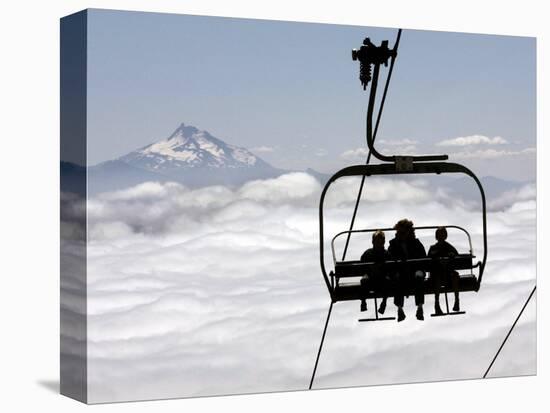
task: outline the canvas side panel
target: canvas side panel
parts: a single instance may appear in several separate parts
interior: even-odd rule
[[[61,188],[60,195],[60,277],[60,390],[62,394],[83,402],[87,402],[87,330],[86,239],[86,180],[86,131],[87,45],[87,12],[84,11],[62,18],[60,24],[61,43],[60,64],[60,134],[60,184]]]

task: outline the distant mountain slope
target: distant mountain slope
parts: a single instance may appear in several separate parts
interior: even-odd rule
[[[101,163],[90,168],[89,183],[90,194],[124,188],[148,181],[175,181],[191,187],[215,185],[237,186],[251,180],[273,178],[289,172],[272,166],[245,148],[229,144],[207,132],[182,123],[169,137],[129,153],[117,159]]]
[[[155,172],[160,172],[179,175],[182,170],[193,168],[219,168],[276,169],[246,149],[228,144],[212,135],[206,131],[202,131],[193,126],[189,126],[182,123],[168,138],[152,144],[123,156],[119,160],[136,167]]]
[[[463,175],[459,177],[446,177],[442,179],[441,186],[446,188],[451,194],[455,194],[459,197],[466,200],[480,200],[481,196],[476,183],[471,177]],[[480,178],[479,179],[485,193],[486,201],[489,203],[500,196],[505,192],[516,191],[530,183],[528,182],[518,182],[497,178],[493,176],[485,176]]]
[[[111,160],[89,168],[88,190],[91,195],[98,193],[128,188],[144,182],[153,181],[160,182],[175,181],[172,178],[135,167],[119,160]]]

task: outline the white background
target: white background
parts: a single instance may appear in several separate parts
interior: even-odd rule
[[[109,8],[242,17],[490,33],[537,36],[538,106],[538,191],[539,231],[538,256],[544,258],[547,237],[540,230],[544,225],[545,196],[544,157],[546,153],[544,117],[547,113],[549,32],[546,10],[542,1],[386,1],[372,2],[333,1],[328,4],[310,1],[182,1],[124,1],[120,0],[102,1],[59,0],[54,2],[22,1],[3,4],[0,20],[0,94],[1,98],[0,137],[2,151],[0,176],[2,193],[1,222],[1,286],[0,403],[3,411],[37,410],[73,411],[87,407],[57,394],[59,361],[59,257],[59,184],[59,18],[86,7]],[[241,411],[245,412],[290,410],[343,411],[387,410],[460,411],[486,409],[508,411],[543,410],[549,403],[545,394],[549,383],[547,303],[545,299],[545,270],[548,266],[541,258],[538,268],[538,349],[538,377],[532,377],[316,391],[103,405],[92,408],[103,411],[155,410],[183,411]]]

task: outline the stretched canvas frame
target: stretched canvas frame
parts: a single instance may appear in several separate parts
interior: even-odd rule
[[[436,79],[423,77],[421,65],[429,65],[414,42],[401,44],[396,71],[403,60],[414,77],[397,74],[388,102],[409,116],[412,90],[407,84],[434,85],[421,103],[433,108],[443,89],[469,124],[462,129],[449,119],[449,136],[429,135],[430,150],[443,146],[470,168],[459,165],[452,172],[472,172],[483,197],[475,199],[462,180],[449,181],[438,175],[425,180],[404,179],[393,164],[364,165],[368,149],[363,136],[365,106],[356,105],[362,98],[357,69],[347,54],[373,32],[374,44],[393,39],[395,30],[389,29],[101,10],[89,9],[61,19],[61,393],[81,401],[92,403],[475,378],[492,369],[494,376],[536,374],[536,317],[531,299],[536,285],[535,106],[535,40],[528,38],[404,30],[405,36],[479,46],[479,50],[453,49],[454,55],[492,52],[495,63],[507,62],[517,77],[509,84],[514,100],[500,89],[501,77],[485,75],[492,67],[489,59],[481,60],[480,76],[462,77],[451,71]],[[330,260],[330,238],[348,226],[359,182],[349,176],[374,178],[375,190],[364,195],[367,206],[358,212],[357,228],[386,228],[387,242],[393,235],[391,228],[402,217],[412,218],[417,227],[448,226],[457,218],[467,223],[478,252],[482,250],[486,285],[479,294],[461,294],[462,315],[416,321],[412,298],[407,301],[405,322],[359,323],[361,294],[352,294],[328,323],[336,293],[324,260]],[[479,119],[461,102],[479,89],[501,111],[502,103],[526,108],[514,121],[481,105]],[[424,142],[416,134],[395,138],[381,126],[379,140],[390,154],[405,148],[416,155]],[[491,362],[513,321],[526,310],[497,362]],[[354,236],[351,254],[356,260],[372,240]],[[323,130],[343,123],[358,125],[337,137]],[[411,130],[430,131],[422,120],[403,120]],[[519,58],[505,60],[502,43],[511,43]],[[504,237],[521,238],[523,245],[511,253]],[[498,136],[498,121],[522,135]],[[449,51],[433,48],[434,59],[451,60]],[[435,172],[427,164],[416,163],[409,172]],[[427,248],[433,241],[433,234],[417,232]],[[309,59],[317,59],[326,48],[322,66],[308,66]],[[324,217],[318,208],[326,199],[332,211]],[[394,111],[387,122],[400,124],[400,114]],[[324,218],[328,219],[329,240],[322,236]],[[216,135],[225,124],[232,139]],[[173,52],[184,47],[189,54],[179,59]],[[175,120],[174,105],[188,113]],[[336,193],[329,196],[326,190],[333,181]],[[330,65],[349,58],[349,66]],[[375,178],[377,174],[397,176],[387,180]],[[471,130],[471,135],[460,136],[458,130]],[[379,311],[377,301],[366,311]],[[432,296],[427,296],[425,306],[432,306]],[[356,83],[357,95],[347,85]],[[232,79],[240,88],[222,80]],[[272,115],[279,123],[267,123]],[[433,129],[443,130],[445,122]]]

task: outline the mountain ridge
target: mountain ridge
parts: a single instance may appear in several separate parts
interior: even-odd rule
[[[272,166],[246,148],[229,144],[220,139],[215,137],[205,130],[200,130],[193,126],[182,123],[169,137],[145,146],[118,158],[118,160],[152,171],[199,167],[215,168],[262,167],[267,168]]]
[[[218,185],[237,186],[251,180],[273,178],[289,172],[285,170],[274,167],[244,147],[229,144],[204,130],[200,130],[194,126],[181,123],[169,137],[149,144],[120,157],[90,167],[89,191],[94,193],[120,189],[143,182],[154,180],[162,182],[175,181],[190,187],[198,187],[210,185]]]

